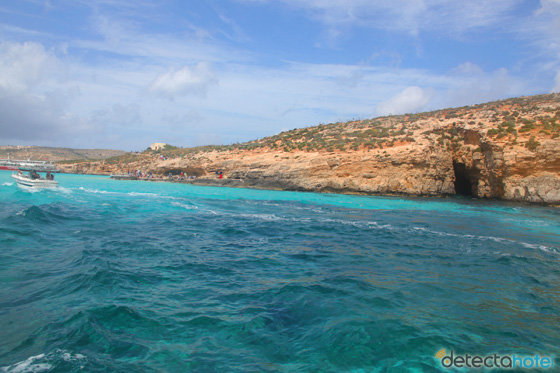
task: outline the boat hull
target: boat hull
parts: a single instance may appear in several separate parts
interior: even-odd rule
[[[14,166],[8,165],[0,165],[0,170],[4,170],[17,171],[18,169],[18,168],[15,164]]]

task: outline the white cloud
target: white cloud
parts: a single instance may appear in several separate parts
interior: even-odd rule
[[[456,68],[452,70],[455,73],[469,75],[473,75],[473,74],[477,75],[483,73],[483,70],[476,64],[469,62],[465,62],[461,64]]]
[[[46,80],[52,79],[53,76],[58,76],[61,72],[61,65],[58,61],[55,56],[47,52],[42,45],[34,42],[16,43],[4,42],[0,44],[0,87],[12,92],[24,92],[35,87]]]
[[[193,67],[185,66],[177,70],[172,70],[159,75],[151,84],[148,88],[149,92],[172,100],[179,96],[193,95],[200,96],[205,96],[209,88],[218,84],[218,80],[208,64],[202,62]]]
[[[206,22],[193,17],[172,18],[165,8],[146,1],[142,11],[133,10],[135,4],[119,0],[110,0],[90,5],[97,10],[85,13],[85,26],[77,36],[62,34],[41,35],[11,31],[0,25],[0,30],[18,40],[43,40],[44,44],[29,42],[0,44],[0,116],[3,120],[0,137],[22,139],[60,139],[59,145],[86,147],[95,142],[118,148],[143,148],[159,138],[180,145],[241,141],[274,134],[284,128],[293,128],[391,113],[401,113],[469,104],[524,94],[542,93],[553,86],[560,91],[558,32],[558,0],[542,0],[542,11],[517,17],[514,23],[509,17],[518,0],[484,2],[475,0],[464,3],[440,0],[407,0],[403,2],[360,0],[279,0],[294,10],[304,13],[324,26],[323,34],[333,39],[348,36],[358,27],[361,33],[376,29],[408,35],[420,39],[427,31],[468,38],[467,30],[485,31],[494,28],[512,35],[524,29],[519,25],[531,18],[534,31],[528,33],[542,51],[546,49],[548,60],[537,73],[541,78],[529,77],[525,70],[503,69],[485,71],[485,59],[473,57],[456,68],[441,72],[425,69],[414,69],[402,49],[384,51],[369,57],[356,57],[368,62],[352,65],[330,63],[324,59],[316,63],[287,62],[276,57],[285,50],[275,50],[275,45],[252,52],[246,49],[254,46],[244,20],[218,11],[217,23]],[[171,33],[161,28],[161,20],[169,21]],[[316,57],[301,53],[308,62]],[[518,40],[520,47],[526,47],[527,40]],[[548,77],[545,87],[542,76]],[[500,29],[507,22],[508,28]]]
[[[502,25],[509,19],[511,11],[517,7],[521,0],[494,0],[490,2],[483,0],[473,0],[464,2],[440,0],[405,0],[401,1],[385,0],[283,0],[286,5],[306,10],[311,17],[330,27],[337,27],[349,25],[403,32],[415,36],[421,32],[430,31],[444,30],[448,33],[461,33],[467,30]],[[251,2],[266,3],[272,0],[238,0],[244,2]]]
[[[417,86],[406,87],[402,92],[386,101],[383,102],[377,105],[377,111],[379,115],[398,114],[417,112],[425,108],[435,93],[431,90],[423,89]]]
[[[78,135],[87,137],[94,129],[74,114],[68,111],[68,107],[75,97],[79,95],[79,91],[74,87],[66,86],[64,82],[65,66],[53,53],[46,50],[41,44],[32,42],[16,43],[3,42],[0,46],[0,130],[2,140],[17,143],[23,142],[30,143],[37,142],[52,143]]]

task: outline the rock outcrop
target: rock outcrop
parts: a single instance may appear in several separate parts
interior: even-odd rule
[[[167,175],[169,170],[197,170],[195,183],[291,190],[344,193],[424,195],[431,196],[461,194],[476,197],[551,204],[560,204],[560,94],[525,97],[468,107],[419,114],[387,117],[370,120],[331,124],[290,131],[268,138],[235,146],[200,149],[181,149],[168,154],[163,161],[160,153],[146,153],[120,161],[75,164],[66,167],[68,172],[93,173],[122,173],[128,170],[140,170],[158,175]],[[225,179],[216,179],[214,171],[222,171]]]

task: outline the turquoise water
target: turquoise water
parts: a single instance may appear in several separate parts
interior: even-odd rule
[[[187,371],[357,372],[376,371],[430,372],[443,369],[434,354],[442,349],[475,354],[560,354],[560,209],[461,199],[393,198],[268,191],[115,180],[97,176],[56,175],[61,187],[56,190],[29,191],[12,184],[9,172],[0,173],[0,371],[174,372]]]

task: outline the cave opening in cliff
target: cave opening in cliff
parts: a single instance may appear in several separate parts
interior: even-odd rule
[[[454,161],[453,163],[455,178],[455,193],[458,195],[469,196],[473,196],[473,191],[470,172],[467,168],[464,163]]]

